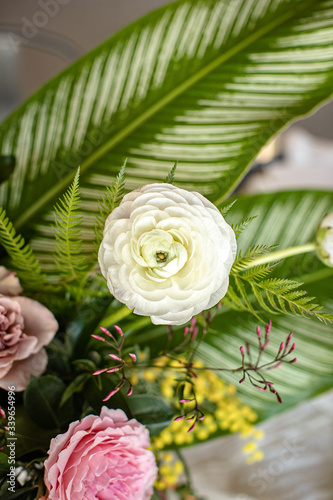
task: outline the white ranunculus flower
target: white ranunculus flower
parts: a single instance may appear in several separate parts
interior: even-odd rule
[[[138,314],[151,317],[153,324],[182,325],[197,314],[216,305],[227,292],[230,272],[236,253],[236,241],[234,232],[226,222],[217,208],[199,193],[187,191],[165,183],[146,185],[125,195],[120,205],[110,214],[105,223],[104,236],[99,252],[99,261],[101,270],[114,297]]]
[[[317,243],[317,251],[318,255],[323,262],[328,266],[333,267],[333,212],[324,218],[318,228],[316,237]]]

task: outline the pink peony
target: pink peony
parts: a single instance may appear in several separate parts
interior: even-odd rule
[[[28,385],[31,375],[38,376],[44,372],[47,364],[47,356],[45,351],[42,347],[48,344],[53,338],[58,329],[58,324],[52,313],[45,307],[36,301],[22,296],[15,296],[11,297],[0,294],[0,387],[7,390],[9,386],[14,386],[16,391],[23,391]],[[14,284],[14,279],[12,275],[10,286],[17,290],[18,282]],[[0,291],[2,291],[3,279],[0,283]],[[7,286],[9,280],[7,275]]]
[[[71,423],[67,432],[52,439],[49,452],[49,457],[45,462],[45,483],[49,491],[45,498],[52,500],[149,500],[153,493],[153,485],[157,476],[157,468],[153,452],[146,449],[150,444],[148,430],[135,419],[129,420],[122,410],[114,410],[103,406],[100,416],[89,415],[81,420]]]

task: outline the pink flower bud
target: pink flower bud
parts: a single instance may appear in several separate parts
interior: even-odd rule
[[[101,369],[94,372],[93,375],[98,375],[102,373],[107,371],[107,368],[103,369]]]
[[[182,399],[178,401],[181,403],[186,403],[191,402],[195,399]]]
[[[121,367],[119,366],[117,367],[113,367],[109,369],[107,369],[107,373],[113,373],[119,371]]]
[[[278,368],[283,364],[283,363],[284,362],[280,362],[275,365],[269,368],[273,369]]]
[[[290,363],[296,363],[297,362],[297,358],[295,358],[291,360]]]
[[[105,328],[101,326],[100,327],[100,328],[102,332],[110,337],[112,337],[111,333]]]
[[[123,337],[124,335],[120,327],[116,325],[114,325],[114,327],[120,336]]]
[[[287,348],[292,338],[293,334],[293,332],[291,332],[288,336],[286,340],[286,346]]]
[[[280,345],[279,350],[280,353],[284,348],[284,343],[283,341]]]
[[[242,345],[240,348],[241,355],[244,356],[244,348]]]
[[[260,326],[257,326],[256,331],[258,337],[260,340],[261,335],[261,331]]]
[[[131,396],[133,392],[133,386],[130,386],[130,387],[127,393],[127,396]]]
[[[197,335],[199,330],[198,326],[195,326],[193,330],[193,333],[191,339],[192,341],[196,340]]]
[[[187,432],[189,433],[193,431],[197,423],[197,421],[195,421],[192,425]]]
[[[100,341],[105,342],[106,340],[98,335],[93,334],[90,336]]]
[[[107,401],[115,394],[121,389],[124,384],[124,381],[121,381],[116,387],[116,388],[111,391],[103,400],[103,402]]]
[[[110,357],[115,360],[118,361],[122,362],[123,360],[118,356],[114,354],[109,354],[109,358]]]
[[[267,325],[266,324],[265,331],[266,335],[268,335],[270,333],[272,325],[272,321],[270,320]]]
[[[137,358],[135,354],[133,353],[129,353],[129,356],[134,360],[132,361],[136,362]]]
[[[294,342],[289,351],[290,354],[296,347],[296,345]]]
[[[189,328],[187,325],[184,329],[184,337],[186,337],[189,332]]]
[[[174,418],[174,421],[179,421],[184,419],[186,417],[184,416],[178,416]]]
[[[191,331],[192,331],[196,323],[197,319],[196,317],[193,317],[191,321],[190,327]]]

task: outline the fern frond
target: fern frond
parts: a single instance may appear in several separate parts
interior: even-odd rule
[[[315,298],[308,296],[306,291],[300,289],[302,283],[287,279],[275,278],[258,281],[259,280],[240,274],[234,279],[243,281],[243,290],[239,292],[242,297],[247,293],[248,285],[260,307],[271,314],[278,313],[294,314],[298,315],[314,317],[325,323],[333,323],[333,316],[327,313],[322,312],[323,307],[314,302]]]
[[[263,319],[254,308],[251,302],[252,296],[248,295],[242,283],[239,281],[235,283],[235,288],[229,284],[228,290],[226,296],[222,300],[223,305],[227,306],[231,309],[250,313],[254,315],[259,321],[264,321]]]
[[[175,176],[175,174],[178,162],[176,161],[172,169],[171,170],[168,174],[164,182],[166,183],[173,184]]]
[[[126,159],[117,176],[112,185],[106,188],[106,193],[99,202],[98,214],[96,218],[95,229],[95,240],[96,250],[98,250],[103,238],[103,233],[104,229],[105,221],[112,211],[119,205],[124,193],[124,188],[125,170],[127,162],[127,159]]]
[[[271,273],[272,269],[268,264],[264,264],[262,265],[256,266],[251,268],[244,271],[243,276],[250,280],[251,279],[255,280],[260,280],[265,278]]]
[[[0,243],[4,248],[8,254],[12,262],[13,269],[16,271],[25,289],[30,289],[32,290],[41,288],[46,282],[46,277],[43,273],[29,245],[25,243],[24,237],[16,233],[15,229],[9,219],[6,215],[6,211],[0,207]]]
[[[79,211],[79,204],[80,200],[79,189],[79,182],[80,170],[78,170],[73,181],[66,192],[55,207],[55,235],[56,239],[55,248],[55,262],[61,276],[66,280],[73,280],[81,277],[86,272],[87,268],[85,263],[85,259],[82,255],[82,247],[81,232],[79,227],[83,219]]]
[[[253,220],[257,218],[257,216],[254,216],[247,218],[240,222],[231,226],[237,236],[241,234],[248,226]]]
[[[221,215],[224,217],[229,211],[232,207],[237,201],[238,200],[234,200],[233,202],[220,208]]]
[[[246,270],[248,264],[258,257],[276,248],[278,245],[257,245],[252,247],[246,252],[244,256],[240,252],[236,258],[231,271],[232,274],[236,274],[240,271]]]

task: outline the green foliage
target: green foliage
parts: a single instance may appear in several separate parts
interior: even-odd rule
[[[245,215],[253,221],[250,227],[240,235],[237,241],[239,251],[231,272],[229,290],[222,302],[231,309],[248,312],[256,316],[259,321],[279,313],[310,316],[329,323],[333,321],[333,316],[323,311],[317,300],[301,288],[303,281],[307,281],[307,272],[316,270],[324,267],[314,253],[287,258],[282,261],[252,267],[255,260],[275,249],[277,245],[270,244],[275,241],[282,243],[278,247],[286,247],[304,244],[314,238],[317,226],[320,221],[329,210],[333,202],[332,193],[317,192],[287,192],[275,194],[238,198],[238,203],[234,210],[230,213],[229,217],[234,225]],[[257,245],[259,239],[268,241],[270,245]],[[319,297],[319,303],[326,301],[328,297]],[[322,279],[319,271],[318,279]]]
[[[243,220],[236,224],[231,225],[232,228],[237,236],[239,236],[249,225],[256,217],[257,216],[253,216]]]
[[[128,403],[132,416],[148,428],[151,437],[157,435],[164,429],[170,425],[173,417],[174,417],[174,412],[166,401],[160,397],[144,394],[134,395],[129,398]]]
[[[84,388],[87,381],[91,378],[92,374],[93,373],[82,373],[77,376],[67,387],[62,396],[59,407],[61,408],[73,395],[74,393],[78,393],[83,391]]]
[[[106,219],[112,212],[120,203],[124,193],[125,185],[125,172],[127,161],[126,159],[117,176],[115,180],[112,185],[106,188],[106,192],[99,201],[98,214],[96,218],[95,233],[95,245],[98,250],[103,238],[103,233]]]
[[[54,240],[49,227],[50,211],[57,199],[70,183],[76,168],[81,165],[80,183],[82,196],[84,251],[88,256],[93,252],[95,235],[92,222],[98,209],[98,200],[107,185],[111,184],[124,158],[128,157],[127,188],[134,189],[145,183],[165,179],[171,164],[178,158],[177,185],[200,192],[215,202],[226,199],[246,173],[253,159],[264,144],[290,121],[312,110],[332,93],[333,60],[327,56],[333,45],[332,37],[328,36],[333,25],[329,2],[308,0],[262,0],[259,7],[254,0],[229,1],[225,0],[179,0],[163,7],[132,24],[79,60],[43,87],[2,124],[0,131],[0,155],[13,155],[17,163],[13,174],[0,187],[0,201],[18,230],[24,229],[38,249],[37,257],[49,274],[57,272],[53,257]]]
[[[176,161],[170,172],[168,174],[165,180],[166,183],[173,184],[175,176],[177,166],[178,162]]]
[[[245,253],[242,257],[242,251],[239,252],[232,267],[232,274],[234,274],[245,269],[246,269],[247,265],[252,263],[256,258],[261,256],[267,253],[277,247],[277,245],[257,245],[249,247]],[[251,217],[251,221],[255,219],[255,217]]]
[[[7,473],[10,467],[8,461],[8,455],[2,452],[0,452],[0,474],[3,473]]]
[[[280,313],[293,314],[305,316],[311,316],[325,323],[333,323],[333,316],[328,313],[322,312],[323,307],[314,302],[315,298],[308,296],[306,291],[300,289],[301,283],[292,280],[279,278],[273,278],[262,280],[261,278],[265,273],[269,272],[269,266],[258,266],[256,272],[252,271],[250,275],[242,274],[234,275],[233,277],[240,297],[243,301],[246,307],[245,309],[251,312],[260,319],[253,306],[251,300],[251,292],[256,300],[256,305],[257,309],[273,314]]]
[[[60,276],[66,280],[73,280],[78,278],[85,274],[87,268],[85,260],[82,254],[82,243],[80,226],[82,222],[82,216],[79,210],[80,197],[79,192],[79,182],[80,170],[78,169],[74,179],[67,191],[55,207],[55,235],[56,239],[55,252],[55,262],[59,272]]]
[[[333,382],[333,370],[331,355],[333,347],[332,326],[310,320],[306,317],[279,315],[271,318],[273,323],[270,335],[270,342],[265,351],[264,361],[271,361],[275,356],[280,344],[289,332],[294,331],[293,341],[297,344],[294,353],[297,358],[297,363],[283,365],[279,369],[270,370],[269,377],[283,399],[283,405],[273,402],[270,394],[260,391],[249,384],[238,384],[239,374],[223,373],[223,377],[228,383],[237,384],[237,389],[241,393],[243,402],[258,412],[261,420],[286,410],[326,390],[331,389]],[[232,368],[240,366],[241,362],[239,347],[248,342],[254,359],[258,349],[258,339],[256,334],[257,320],[252,314],[230,311],[217,315],[209,332],[199,349],[199,356],[207,366],[213,367]],[[329,288],[329,279],[319,283],[326,292]]]
[[[0,183],[9,178],[12,173],[13,173],[15,165],[15,157],[12,155],[2,155],[4,156],[0,156]]]
[[[248,270],[246,265],[253,264],[255,258],[267,253],[274,247],[266,245],[256,245],[248,250],[242,258],[241,251],[236,259],[231,272],[229,290],[223,302],[232,309],[251,312],[260,320],[262,319],[260,311],[267,312],[273,315],[279,313],[294,314],[306,316],[312,316],[321,321],[329,323],[333,322],[333,316],[322,311],[323,307],[314,302],[315,298],[308,296],[306,291],[300,289],[302,283],[293,280],[274,277],[266,278],[272,271],[272,265],[265,264],[252,267]],[[253,220],[253,216],[247,220]]]
[[[72,401],[69,400],[61,406],[60,404],[64,393],[66,389],[64,382],[57,377],[52,375],[46,375],[41,377],[31,377],[29,384],[24,393],[24,406],[26,411],[29,416],[36,424],[45,429],[60,429],[72,421],[73,413]]]
[[[229,211],[237,201],[238,200],[235,200],[230,203],[220,208],[221,215],[224,217],[226,216]]]
[[[5,249],[11,259],[11,263],[13,268],[17,273],[23,284],[26,289],[40,289],[45,283],[46,278],[41,269],[39,263],[36,259],[29,245],[25,243],[24,237],[16,233],[15,229],[9,219],[6,215],[6,211],[2,208],[0,208],[0,243]]]
[[[39,456],[44,454],[45,456],[50,445],[50,440],[55,437],[54,432],[41,427],[31,419],[22,405],[17,405],[16,410],[15,432],[16,442],[16,459],[18,460],[23,456],[37,452]]]

